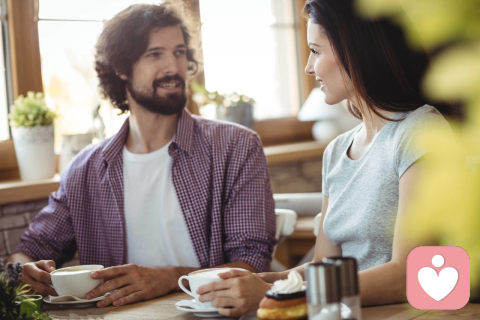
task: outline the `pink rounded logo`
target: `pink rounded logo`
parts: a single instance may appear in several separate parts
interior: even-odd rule
[[[422,246],[414,249],[410,252],[407,258],[407,267],[406,288],[408,301],[414,308],[424,310],[452,310],[459,309],[466,305],[469,299],[470,291],[470,264],[469,257],[465,250],[459,247],[451,246]]]

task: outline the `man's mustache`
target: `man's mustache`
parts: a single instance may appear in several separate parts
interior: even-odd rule
[[[178,74],[175,75],[167,76],[157,79],[155,79],[152,83],[152,85],[154,88],[159,87],[162,82],[176,81],[180,82],[181,86],[184,87],[185,87],[185,80],[181,78]]]

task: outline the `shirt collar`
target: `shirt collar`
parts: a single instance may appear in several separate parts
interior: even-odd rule
[[[172,140],[172,144],[185,151],[190,154],[192,150],[194,123],[194,119],[188,110],[184,109],[183,110],[177,122],[177,128]],[[105,160],[109,162],[117,156],[121,154],[127,138],[129,130],[129,119],[127,118],[118,132],[105,146],[102,153]]]
[[[125,145],[129,130],[129,118],[127,118],[120,129],[106,145],[104,146],[102,154],[105,160],[109,162],[116,158],[117,156],[122,154],[123,147]]]
[[[185,151],[190,155],[193,149],[192,149],[194,130],[194,120],[192,116],[188,110],[184,109],[183,110],[178,120],[176,132],[172,140],[172,144]]]

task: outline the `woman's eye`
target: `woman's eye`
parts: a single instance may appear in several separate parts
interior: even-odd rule
[[[314,55],[318,55],[319,53],[315,50],[311,48],[310,47],[310,52]]]

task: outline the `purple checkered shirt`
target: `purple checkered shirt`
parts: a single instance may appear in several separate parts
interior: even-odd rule
[[[274,243],[275,220],[273,199],[269,180],[267,164],[260,139],[255,133],[236,125],[206,120],[184,111],[178,121],[177,130],[168,149],[169,154],[172,158],[172,178],[200,266],[211,267],[232,261],[244,261],[259,271],[268,270]],[[77,248],[81,264],[100,264],[107,266],[126,264],[127,257],[126,233],[124,211],[123,160],[122,152],[128,133],[128,119],[116,135],[96,145],[87,147],[72,162],[62,175],[59,189],[51,194],[48,205],[39,212],[22,237],[16,251],[25,253],[34,259],[52,259],[59,265],[71,259]],[[144,245],[169,245],[152,243]]]

